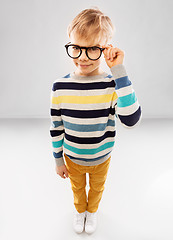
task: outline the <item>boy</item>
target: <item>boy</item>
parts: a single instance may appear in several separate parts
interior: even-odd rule
[[[95,231],[97,224],[97,212],[104,188],[111,157],[111,153],[114,147],[116,131],[115,115],[123,126],[130,128],[136,125],[141,119],[141,109],[131,82],[128,77],[123,62],[124,56],[124,52],[111,44],[106,44],[111,40],[114,27],[109,17],[105,16],[97,7],[84,10],[76,16],[68,28],[68,34],[71,42],[65,45],[68,56],[72,59],[76,67],[76,71],[54,81],[51,93],[51,126],[50,131],[53,149],[53,154],[56,164],[56,171],[63,179],[69,176],[74,198],[75,211],[73,225],[74,229],[77,233],[81,233],[85,227],[86,233],[91,233]],[[100,66],[103,55],[112,75],[103,71]],[[89,173],[89,183],[90,187],[87,200],[85,186],[86,188],[86,173]],[[63,150],[66,163],[66,165],[63,158]]]

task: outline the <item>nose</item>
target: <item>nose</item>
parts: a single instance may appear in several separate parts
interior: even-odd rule
[[[79,60],[88,60],[88,58],[85,51],[87,51],[85,49],[81,49],[82,52],[79,58]]]

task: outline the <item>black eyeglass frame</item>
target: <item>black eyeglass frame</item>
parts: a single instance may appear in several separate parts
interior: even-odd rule
[[[75,59],[79,58],[82,53],[82,50],[81,49],[85,49],[85,53],[86,55],[89,59],[94,61],[99,59],[101,57],[102,51],[106,48],[101,48],[97,46],[87,47],[81,47],[78,45],[72,44],[68,44],[70,43],[72,42],[67,43],[64,47],[66,48],[66,53],[67,51],[68,56],[74,59]],[[93,59],[89,58],[87,51],[89,48],[93,48],[91,47],[96,47],[100,49],[101,51],[100,50],[100,55],[97,59]],[[68,52],[68,47],[70,46],[75,46],[79,48],[80,50],[80,53],[78,57],[74,57],[70,56]]]

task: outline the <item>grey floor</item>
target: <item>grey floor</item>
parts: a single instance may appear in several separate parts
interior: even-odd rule
[[[37,240],[82,239],[137,240],[173,240],[173,120],[165,119],[143,119],[140,125],[132,129],[125,128],[117,121],[117,134],[115,146],[112,155],[111,162],[103,196],[99,206],[98,219],[98,224],[96,232],[91,235],[87,235],[87,233],[77,234],[73,231],[72,224],[74,207],[73,202],[73,196],[69,179],[63,179],[58,176],[55,171],[55,164],[53,159],[49,133],[50,119],[0,119],[0,144],[1,148],[0,155],[0,240]]]

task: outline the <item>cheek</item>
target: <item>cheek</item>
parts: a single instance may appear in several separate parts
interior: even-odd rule
[[[101,64],[102,61],[100,57],[99,59],[95,61],[95,65],[97,66]]]
[[[77,64],[77,60],[76,59],[72,59],[73,63],[76,65]]]

